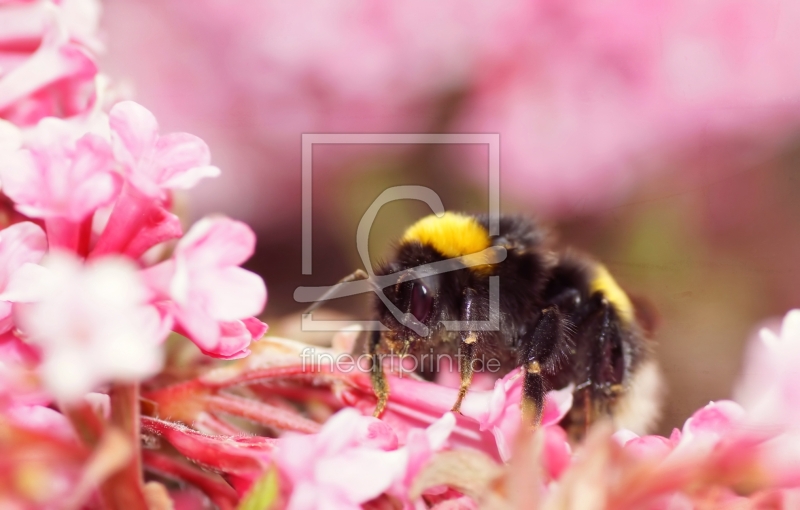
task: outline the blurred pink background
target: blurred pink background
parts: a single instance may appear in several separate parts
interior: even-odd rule
[[[354,231],[366,207],[388,186],[413,183],[433,187],[451,210],[487,210],[487,150],[468,146],[321,146],[314,151],[314,276],[301,276],[300,142],[302,133],[500,133],[501,145],[501,194],[503,211],[527,212],[551,223],[563,243],[589,251],[605,262],[627,289],[650,298],[663,315],[658,350],[670,392],[661,429],[668,430],[709,400],[728,397],[750,330],[760,321],[800,305],[800,29],[800,4],[791,0],[693,0],[611,1],[546,0],[405,2],[317,1],[107,0],[102,21],[107,49],[101,67],[158,116],[164,131],[189,131],[205,138],[224,176],[199,186],[188,199],[192,216],[218,211],[246,221],[259,231],[259,250],[249,266],[265,276],[271,294],[266,316],[276,332],[291,326],[302,306],[291,299],[296,285],[329,284],[358,267]],[[390,243],[408,223],[427,212],[419,204],[399,203],[385,207],[374,227],[370,244],[374,257],[388,256]],[[357,300],[338,308],[363,316],[365,303]]]

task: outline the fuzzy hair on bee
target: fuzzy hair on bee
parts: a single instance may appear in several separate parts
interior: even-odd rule
[[[500,216],[498,236],[489,235],[489,217],[448,212],[423,218],[405,230],[391,259],[376,270],[376,276],[402,273],[395,284],[384,289],[385,295],[402,313],[409,314],[426,327],[424,336],[406,325],[379,299],[375,300],[376,316],[388,331],[374,331],[367,341],[373,386],[378,400],[376,415],[380,415],[390,397],[380,357],[389,354],[419,357],[429,354],[456,356],[462,385],[452,410],[457,411],[468,391],[475,371],[493,369],[500,375],[524,366],[522,418],[535,425],[540,423],[546,392],[573,385],[574,405],[562,423],[573,437],[579,437],[593,421],[608,416],[620,426],[644,432],[656,417],[659,379],[648,336],[651,313],[626,294],[603,265],[575,251],[555,251],[545,230],[525,216]],[[461,257],[462,262],[491,247],[502,247],[507,255],[503,261],[492,263],[477,261],[437,274],[415,275],[412,268]],[[493,307],[491,277],[499,281],[498,305]],[[459,321],[470,326],[456,331],[445,327],[446,321]],[[421,363],[420,374],[431,379],[436,374]],[[480,327],[489,322],[497,327]]]

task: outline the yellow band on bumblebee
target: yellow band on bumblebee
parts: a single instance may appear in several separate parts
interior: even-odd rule
[[[634,307],[629,297],[618,284],[604,265],[598,263],[594,269],[594,274],[590,283],[590,292],[601,292],[606,299],[610,302],[624,324],[629,325],[633,323],[634,319]]]
[[[473,254],[489,248],[492,243],[488,230],[473,217],[451,212],[445,212],[443,216],[431,215],[421,219],[406,230],[401,240],[403,242],[417,242],[421,244],[431,246],[445,257],[452,258]]]

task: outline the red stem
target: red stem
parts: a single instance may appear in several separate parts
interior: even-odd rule
[[[259,368],[231,374],[229,369],[223,369],[219,372],[213,371],[198,379],[199,383],[208,388],[223,388],[242,384],[253,383],[265,380],[289,377],[299,377],[314,378],[323,375],[340,378],[344,375],[325,369],[316,368],[297,364],[299,365],[282,366],[263,368]],[[221,378],[218,374],[224,374]]]
[[[65,406],[60,406],[62,413],[69,419],[72,426],[82,443],[90,449],[93,449],[99,442],[103,434],[105,427],[103,420],[97,414],[88,403],[83,401],[75,405]]]
[[[194,425],[199,431],[211,434],[234,436],[238,436],[246,434],[246,431],[226,422],[213,414],[203,413],[195,419]]]
[[[123,510],[147,510],[147,504],[143,490],[143,483],[141,453],[141,432],[139,406],[139,388],[138,383],[113,385],[109,394],[111,402],[111,424],[120,429],[131,442],[134,452],[129,464],[119,472],[111,477],[106,484],[109,490],[103,491],[110,500],[111,508]]]
[[[142,417],[142,427],[145,432],[162,437],[171,443],[174,448],[194,462],[216,470],[238,475],[248,476],[262,472],[269,460],[269,456],[274,448],[276,439],[253,436],[215,436],[202,433],[179,424],[149,417]]]
[[[251,386],[250,389],[257,395],[262,398],[270,396],[278,396],[286,398],[293,401],[302,402],[307,402],[311,401],[320,402],[334,409],[338,409],[342,407],[342,401],[332,392],[327,388],[319,388],[300,386],[281,386],[265,383]]]
[[[263,425],[271,426],[283,430],[290,430],[305,433],[315,433],[320,430],[321,425],[294,412],[261,402],[230,395],[223,395],[215,396],[211,395],[204,398],[210,410],[224,412],[251,420]]]

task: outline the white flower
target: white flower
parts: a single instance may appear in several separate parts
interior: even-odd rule
[[[170,326],[148,302],[150,296],[135,266],[125,259],[108,257],[84,264],[72,255],[57,252],[48,256],[43,266],[28,264],[15,273],[6,291],[17,303],[18,324],[30,342],[42,348],[43,360],[40,369],[44,383],[55,398],[65,401],[74,401],[103,383],[114,381],[136,381],[157,373],[162,365],[161,341],[165,338]]]

